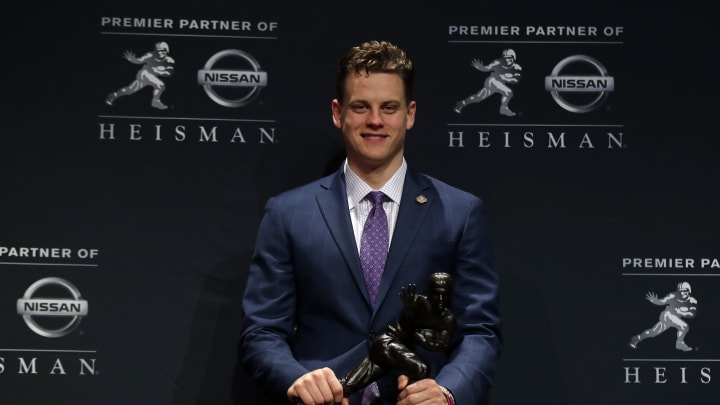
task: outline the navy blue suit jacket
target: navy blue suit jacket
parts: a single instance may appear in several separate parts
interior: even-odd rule
[[[334,174],[269,199],[259,231],[243,302],[244,317],[239,350],[241,362],[253,380],[271,399],[273,404],[287,403],[286,391],[299,376],[313,369],[330,367],[340,379],[367,355],[370,342],[398,318],[403,306],[398,292],[409,284],[416,284],[418,293],[427,294],[431,273],[442,271],[450,273],[455,281],[450,309],[457,315],[458,325],[448,356],[417,351],[430,366],[432,378],[453,392],[459,405],[477,404],[492,384],[501,346],[498,301],[498,276],[491,251],[483,205],[479,198],[435,179],[408,169],[395,228],[375,308],[370,305],[349,213],[344,175],[341,169]],[[378,381],[385,404],[395,404],[397,399],[397,373],[392,373]],[[354,396],[351,403],[360,403]]]

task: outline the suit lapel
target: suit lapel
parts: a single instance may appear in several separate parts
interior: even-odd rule
[[[339,249],[349,269],[353,278],[365,297],[369,306],[369,299],[352,226],[350,219],[344,175],[341,169],[333,175],[328,176],[325,181],[321,183],[322,190],[316,194],[316,200],[323,218]]]

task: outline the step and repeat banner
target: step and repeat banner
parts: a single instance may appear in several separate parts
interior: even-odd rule
[[[229,2],[102,1],[81,5],[19,5],[5,12],[0,156],[0,360],[0,404],[57,404],[244,405],[264,402],[237,363],[237,346],[247,270],[264,203],[270,196],[336,170],[343,158],[342,138],[330,119],[336,62],[346,48],[371,39],[386,39],[406,49],[417,66],[417,121],[407,138],[406,157],[411,166],[480,196],[486,202],[501,281],[504,351],[489,403],[500,405],[536,402],[558,404],[716,403],[720,386],[720,207],[717,119],[718,76],[712,70],[719,24],[709,6],[642,9],[612,4],[539,5],[531,0],[423,6],[414,2],[339,4],[235,1]]]

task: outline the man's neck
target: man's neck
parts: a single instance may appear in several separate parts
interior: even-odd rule
[[[359,177],[366,183],[375,190],[377,190],[387,183],[402,165],[402,157],[399,161],[377,166],[356,163],[348,160],[348,165],[353,171]]]

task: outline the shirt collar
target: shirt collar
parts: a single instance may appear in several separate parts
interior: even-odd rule
[[[352,208],[364,198],[373,189],[349,168],[346,158],[343,169],[345,176],[348,200]],[[407,166],[405,159],[403,158],[402,164],[393,175],[379,190],[385,194],[394,202],[400,204]]]

